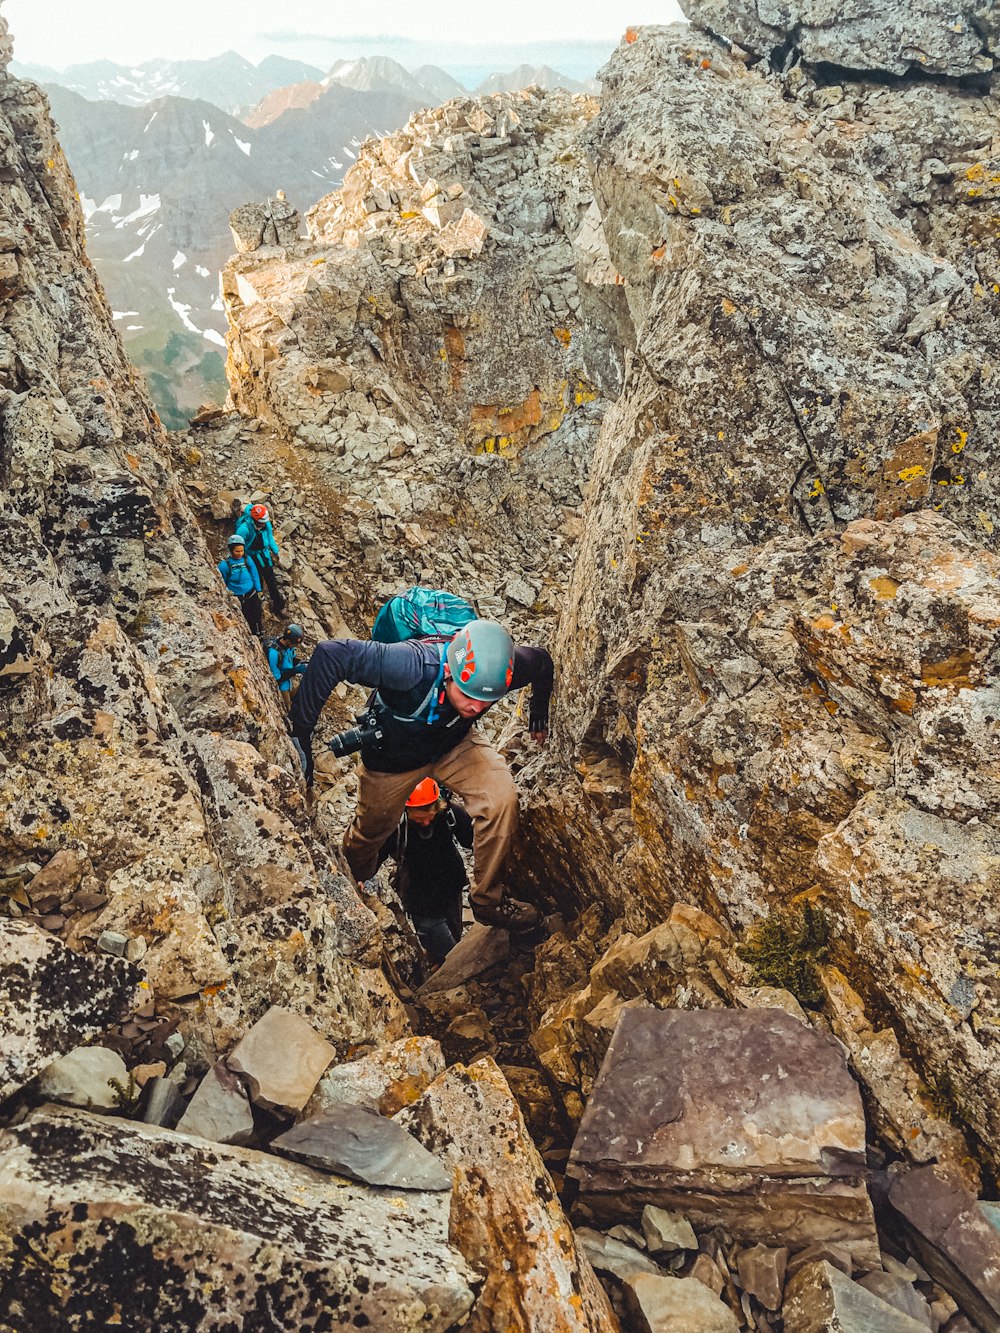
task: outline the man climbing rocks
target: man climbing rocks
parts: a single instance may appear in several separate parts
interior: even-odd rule
[[[308,665],[308,660],[298,661],[297,653],[304,639],[304,631],[300,625],[293,623],[287,626],[281,635],[269,641],[267,647],[268,662],[272,675],[277,682],[281,697],[287,708],[290,703],[292,687],[296,677],[304,673]]]
[[[456,792],[463,800],[474,827],[475,884],[469,896],[476,921],[515,930],[531,929],[538,921],[538,909],[507,894],[502,877],[517,823],[517,793],[506,763],[474,726],[479,716],[510,691],[533,685],[528,728],[538,743],[546,737],[554,667],[549,652],[537,647],[515,647],[509,634],[497,621],[471,620],[446,643],[421,638],[392,643],[339,639],[318,643],[291,709],[291,730],[305,757],[307,779],[312,778],[311,738],[320,713],[335,685],[344,681],[376,688],[371,703],[381,736],[362,746],[357,811],[344,840],[344,852],[355,876],[362,881],[374,874],[381,846],[397,826],[409,794],[420,780],[429,776]]]
[[[242,612],[252,633],[259,636],[262,632],[261,580],[256,565],[246,556],[243,538],[238,533],[229,537],[227,544],[229,554],[220,561],[217,566],[227,589],[239,599]]]
[[[246,507],[236,526],[236,532],[244,541],[248,555],[255,565],[261,578],[266,586],[272,610],[279,616],[284,609],[285,600],[277,582],[274,570],[279,561],[279,547],[274,536],[273,526],[267,506],[262,503]]]
[[[473,823],[462,806],[443,796],[437,783],[431,778],[425,778],[415,787],[406,801],[405,812],[395,832],[380,849],[378,860],[380,865],[391,856],[396,862],[396,889],[430,962],[438,966],[461,938],[463,908],[462,893],[468,882],[467,870],[457,846],[473,847]]]

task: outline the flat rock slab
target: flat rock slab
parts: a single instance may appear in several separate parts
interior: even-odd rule
[[[308,1117],[335,1104],[368,1105],[389,1117],[418,1098],[431,1082],[444,1071],[445,1062],[439,1043],[429,1036],[412,1036],[393,1043],[362,1058],[330,1068],[320,1081],[306,1108]]]
[[[67,949],[56,937],[24,922],[4,919],[0,921],[0,1012],[3,1016],[3,1040],[0,1044],[0,1102],[35,1077],[55,1059],[122,1018],[134,1007],[141,974],[133,965],[104,955],[80,954]]]
[[[469,1268],[448,1243],[448,1195],[397,1194],[319,1175],[306,1167],[247,1149],[206,1145],[165,1130],[49,1105],[0,1136],[0,1215],[4,1220],[0,1265],[5,1315],[21,1333],[71,1332],[114,1324],[129,1329],[314,1328],[318,1311],[328,1311],[334,1324],[376,1329],[445,1331],[460,1322],[473,1303]],[[19,1256],[30,1251],[34,1261],[26,1265]]]
[[[209,1070],[202,1080],[177,1125],[178,1132],[195,1135],[221,1144],[244,1145],[250,1142],[254,1131],[254,1120],[245,1090],[239,1078],[220,1061]]]
[[[273,1150],[321,1170],[341,1174],[368,1184],[411,1190],[449,1190],[452,1184],[452,1176],[431,1153],[399,1124],[366,1107],[333,1105],[271,1141]]]
[[[599,1273],[609,1274],[620,1281],[634,1275],[643,1274],[664,1277],[664,1271],[655,1261],[631,1243],[586,1227],[579,1227],[576,1232],[577,1242],[582,1248],[594,1269]]]
[[[637,1333],[739,1333],[741,1326],[729,1308],[713,1291],[696,1279],[637,1274],[625,1280],[625,1297]]]
[[[696,1226],[725,1225],[735,1238],[800,1248],[815,1240],[841,1241],[874,1267],[879,1255],[870,1199],[859,1177],[865,1162],[865,1122],[859,1090],[848,1070],[842,1049],[833,1038],[804,1026],[782,1010],[664,1010],[641,1006],[623,1010],[583,1117],[570,1158],[568,1174],[579,1180],[582,1214],[605,1221],[627,1220],[647,1202],[683,1213]]]
[[[506,960],[510,954],[510,938],[509,931],[476,923],[463,936],[456,946],[448,954],[440,968],[419,988],[418,997],[452,989]]]
[[[911,1170],[895,1179],[889,1191],[890,1204],[903,1218],[922,1264],[951,1294],[971,1320],[985,1328],[1000,1328],[1000,1234],[994,1222],[992,1209],[980,1204],[963,1183],[940,1166],[927,1166]]]
[[[540,1333],[614,1333],[618,1326],[605,1294],[574,1237],[547,1170],[529,1136],[517,1104],[498,1066],[488,1057],[469,1066],[453,1065],[411,1106],[395,1117],[455,1173],[451,1202],[451,1240],[486,1280],[467,1326],[468,1333],[493,1333],[521,1328]]]
[[[308,1022],[288,1010],[275,1006],[270,1009],[248,1032],[226,1059],[227,1068],[246,1077],[251,1100],[262,1108],[280,1113],[292,1113],[301,1111],[314,1091],[320,1078],[335,1056],[334,1047],[317,1033]]]
[[[788,1283],[782,1310],[785,1333],[927,1333],[927,1324],[912,1318],[879,1298],[826,1262],[803,1266]]]

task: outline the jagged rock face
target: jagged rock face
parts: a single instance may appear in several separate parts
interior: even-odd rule
[[[798,54],[811,64],[831,64],[851,70],[870,70],[902,75],[915,70],[958,78],[987,75],[993,70],[1000,33],[994,7],[985,0],[967,0],[957,5],[949,0],[901,0],[876,8],[866,4],[843,4],[833,0],[810,0],[779,4],[769,0],[685,0],[684,13],[694,23],[759,56],[788,58]]]
[[[356,1327],[446,1331],[461,1322],[473,1304],[473,1274],[448,1241],[448,1195],[371,1189],[263,1154],[61,1108],[46,1107],[0,1137],[0,1313],[28,1333],[51,1329],[92,1327],[95,1320],[174,1331],[233,1327],[322,1328],[349,1321]]]
[[[242,412],[263,418],[293,444],[317,486],[332,486],[344,496],[370,571],[393,585],[404,568],[435,568],[439,579],[464,566],[472,592],[501,597],[514,560],[550,578],[565,567],[603,393],[617,390],[620,362],[602,310],[621,301],[585,175],[580,170],[578,137],[598,108],[593,99],[533,90],[481,99],[460,99],[414,117],[403,131],[365,145],[341,192],[321,202],[309,215],[310,243],[235,257],[226,271],[223,287],[231,322],[229,370],[233,401]],[[455,555],[456,535],[475,548]],[[375,534],[390,549],[372,549]]]
[[[560,756],[544,756],[525,772],[527,849],[518,874],[542,890],[551,876],[579,901],[609,900],[635,932],[663,919],[679,896],[742,926],[779,900],[821,887],[851,984],[884,1003],[931,1076],[946,1075],[960,1113],[995,1153],[1000,1147],[995,1101],[997,788],[996,557],[979,547],[994,540],[1000,336],[996,251],[988,243],[997,101],[942,84],[817,86],[748,69],[687,29],[635,29],[605,72],[605,104],[590,133],[594,179],[609,247],[640,335],[620,400],[608,411],[595,457],[582,541],[557,646]]]
[[[18,877],[32,897],[32,877],[59,852],[72,853],[79,870],[65,897],[80,889],[103,906],[68,917],[61,931],[72,948],[86,952],[106,927],[143,939],[145,979],[162,1011],[181,1018],[196,1036],[192,1059],[227,1048],[269,1002],[297,1006],[327,1022],[330,1039],[346,1044],[387,1029],[394,1038],[406,1034],[405,1015],[380,974],[369,967],[376,922],[309,830],[276,695],[258,649],[222,587],[185,500],[167,468],[163,434],[126,358],[83,246],[83,224],[72,181],[39,89],[4,76],[0,80],[0,298],[4,310],[0,342],[0,484],[4,514],[0,622],[0,874]],[[59,893],[44,888],[57,921]]]

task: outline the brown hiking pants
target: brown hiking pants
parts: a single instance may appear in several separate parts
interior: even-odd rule
[[[518,806],[516,789],[506,763],[479,732],[474,729],[443,757],[421,768],[402,773],[377,772],[359,763],[359,788],[356,815],[344,838],[343,851],[355,877],[362,881],[375,874],[379,849],[395,829],[404,810],[406,799],[421,779],[430,776],[462,797],[474,827],[474,884],[469,893],[474,902],[485,905],[499,903],[504,893],[503,870],[517,826]]]

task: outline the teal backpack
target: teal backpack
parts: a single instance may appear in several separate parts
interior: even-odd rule
[[[478,618],[475,608],[466,600],[445,591],[430,589],[417,585],[391,598],[380,608],[372,627],[371,640],[386,643],[396,643],[416,638],[449,641],[463,626]]]

